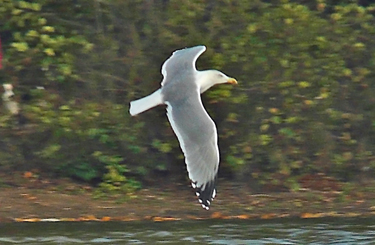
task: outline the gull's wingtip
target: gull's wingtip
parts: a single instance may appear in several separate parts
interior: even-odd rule
[[[192,182],[192,185],[196,192],[196,196],[198,197],[198,200],[201,205],[205,210],[209,210],[211,202],[212,202],[216,195],[216,177],[215,180],[210,181],[207,183],[198,187],[195,182]]]

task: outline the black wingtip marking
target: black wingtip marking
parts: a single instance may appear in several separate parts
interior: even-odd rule
[[[192,186],[195,187],[196,195],[198,196],[198,200],[204,209],[209,210],[211,202],[212,202],[216,195],[216,177],[214,180],[210,181],[203,185],[198,187],[195,183],[192,183]]]

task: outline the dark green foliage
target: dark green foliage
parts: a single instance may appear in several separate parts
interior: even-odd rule
[[[33,127],[21,138],[9,128],[0,132],[3,142],[0,155],[3,166],[14,164],[58,175],[68,176],[86,181],[102,180],[101,189],[120,191],[123,187],[130,192],[137,185],[131,178],[147,178],[153,170],[166,171],[177,171],[174,166],[184,164],[180,148],[161,107],[134,118],[127,113],[129,101],[147,95],[159,87],[161,65],[175,49],[202,44],[209,48],[198,61],[198,69],[216,68],[237,79],[240,86],[234,87],[223,85],[214,88],[203,95],[204,104],[218,126],[223,172],[231,172],[240,177],[260,183],[282,184],[291,189],[298,189],[298,176],[308,173],[323,173],[349,181],[364,175],[373,176],[375,165],[375,87],[374,83],[375,49],[375,6],[351,1],[239,1],[142,1],[98,1],[84,0],[76,2],[43,0],[33,4],[23,1],[5,1],[0,10],[0,17],[4,20],[0,31],[13,34],[3,42],[6,60],[3,77],[16,86],[16,92],[30,91],[36,85],[45,85],[47,90],[22,106]],[[10,115],[0,114],[0,123],[3,128],[12,124]]]

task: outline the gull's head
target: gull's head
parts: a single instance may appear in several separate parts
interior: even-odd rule
[[[207,70],[205,71],[199,71],[197,80],[200,87],[200,93],[204,92],[214,85],[219,84],[229,83],[230,84],[237,84],[237,80],[228,76],[221,72],[216,70]]]

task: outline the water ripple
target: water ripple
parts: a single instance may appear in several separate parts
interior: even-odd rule
[[[345,219],[327,219],[303,220],[299,219],[289,220],[258,221],[220,220],[161,222],[130,222],[86,223],[22,223],[0,224],[0,244],[125,244],[174,244],[178,243],[187,244],[227,244],[231,245],[248,244],[283,244],[287,245],[298,244],[325,244],[366,245],[375,244],[375,219]]]

